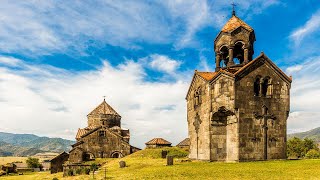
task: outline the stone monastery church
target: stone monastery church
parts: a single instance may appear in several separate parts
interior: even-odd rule
[[[216,66],[215,72],[201,72],[195,70],[193,78],[186,97],[187,103],[187,110],[188,132],[190,140],[190,151],[189,158],[194,159],[214,161],[247,161],[277,159],[286,159],[286,144],[287,120],[290,109],[290,90],[292,79],[279,69],[263,52],[253,60],[255,36],[254,29],[241,20],[233,11],[232,16],[222,29],[214,41],[214,46]]]
[[[137,151],[140,149],[130,145],[129,142],[130,138],[130,134],[128,129],[121,129],[121,117],[105,100],[99,105],[91,112],[87,115],[88,121],[88,126],[82,129],[79,128],[76,137],[77,142],[72,145],[72,149],[69,155],[69,163],[79,163],[90,160],[96,158],[117,158],[125,156]]]

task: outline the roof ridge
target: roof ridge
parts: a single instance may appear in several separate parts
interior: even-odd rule
[[[226,23],[221,30],[221,31],[225,32],[229,32],[234,30],[241,26],[251,31],[253,31],[253,28],[250,26],[248,24],[238,17],[234,15],[234,16],[231,17]]]
[[[103,102],[97,106],[94,110],[93,110],[87,115],[94,115],[107,114],[111,114],[115,115],[120,116],[104,99]]]

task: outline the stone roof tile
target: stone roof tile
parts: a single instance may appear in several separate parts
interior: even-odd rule
[[[144,144],[149,145],[171,145],[172,143],[162,138],[155,138],[151,140]]]
[[[189,146],[190,144],[190,139],[188,138],[186,138],[178,144],[176,145],[179,146]]]
[[[197,74],[203,78],[208,81],[212,79],[216,74],[216,72],[200,72],[196,71],[196,75]]]
[[[247,24],[239,18],[236,16],[232,16],[224,26],[221,31],[224,32],[231,32],[241,26],[250,31],[253,31],[253,29]]]
[[[109,114],[120,116],[108,103],[106,103],[105,99],[101,104],[96,107],[93,111],[88,114],[89,115],[94,115]]]

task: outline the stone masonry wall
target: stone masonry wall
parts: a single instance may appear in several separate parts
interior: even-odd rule
[[[263,119],[255,119],[254,113],[262,114],[262,107],[263,105],[267,106],[269,114],[274,114],[277,120],[268,120],[267,127],[268,125],[268,159],[286,159],[286,127],[287,115],[289,111],[289,94],[290,84],[288,84],[276,74],[276,71],[272,69],[270,65],[265,63],[258,67],[236,82],[236,107],[239,111],[240,121],[239,133],[240,139],[240,161],[263,160],[264,150],[264,140]],[[272,80],[272,95],[269,97],[260,97],[254,96],[254,83],[257,76],[261,76],[263,78],[269,76]]]
[[[227,122],[223,125],[212,125],[213,122],[210,122],[210,133],[211,147],[210,145],[211,152],[211,156],[210,160],[217,161],[224,161],[228,160],[230,161],[237,160],[238,155],[238,151],[237,124],[236,116],[229,117],[225,117]],[[222,75],[211,84],[212,110],[213,113],[218,112],[219,108],[224,106],[228,110],[233,111],[234,109],[235,92],[234,91],[234,78]]]
[[[191,88],[191,92],[187,98],[187,109],[188,129],[190,141],[190,149],[189,158],[193,159],[210,160],[210,141],[209,132],[210,124],[209,120],[210,112],[210,99],[209,86],[207,82],[200,77],[196,76],[193,83]],[[196,108],[194,98],[195,89],[196,90],[200,87],[201,89],[201,103]],[[199,128],[198,135],[196,132],[194,124],[195,120],[197,113],[201,122]]]

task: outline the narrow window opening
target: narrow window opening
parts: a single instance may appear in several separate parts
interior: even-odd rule
[[[260,90],[260,78],[256,78],[255,82],[254,83],[254,94],[255,96],[259,96]]]

